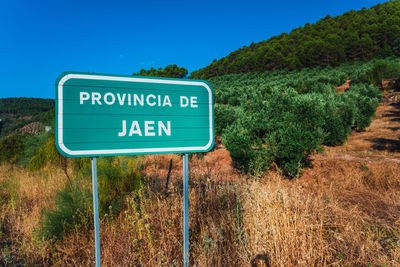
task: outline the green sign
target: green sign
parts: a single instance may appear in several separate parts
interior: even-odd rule
[[[56,145],[61,154],[68,157],[85,157],[116,155],[203,152],[209,151],[214,144],[213,97],[212,87],[205,81],[180,79],[158,78],[66,72],[60,75],[56,81]]]

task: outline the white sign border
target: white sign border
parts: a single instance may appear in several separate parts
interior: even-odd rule
[[[58,128],[58,145],[61,150],[68,155],[73,156],[90,156],[95,155],[100,156],[113,155],[157,153],[180,153],[192,151],[195,152],[207,151],[213,143],[213,114],[212,91],[207,83],[199,81],[192,81],[188,80],[186,81],[161,79],[155,78],[154,79],[144,78],[116,76],[110,76],[94,74],[75,74],[71,73],[66,75],[59,81],[57,86],[58,90],[58,112],[57,110]],[[209,95],[209,141],[205,146],[191,147],[181,147],[159,148],[122,149],[96,150],[71,150],[66,147],[63,142],[63,85],[70,79],[75,79],[101,80],[149,83],[169,84],[186,85],[193,85],[202,86],[206,88]]]

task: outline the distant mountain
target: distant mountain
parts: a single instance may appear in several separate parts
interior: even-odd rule
[[[55,118],[55,102],[53,99],[29,98],[22,97],[20,98],[4,98],[0,99],[0,137],[6,136],[15,132],[20,132],[19,129],[29,124],[34,126],[40,123],[52,124]],[[27,132],[26,130],[21,132]]]
[[[21,97],[19,98],[0,98],[0,114],[5,114],[3,113],[18,115],[26,116],[33,115],[37,113],[47,111],[55,107],[55,100],[51,99],[35,98],[31,98]]]
[[[288,34],[284,33],[266,40],[246,46],[231,53],[227,56],[218,60],[214,60],[210,65],[202,69],[192,72],[191,78],[202,79],[233,73],[261,72],[272,70],[288,69],[292,70],[320,66],[337,66],[344,62],[367,61],[375,57],[400,56],[400,0],[395,0],[357,11],[352,10],[340,16],[332,17],[328,15],[314,24],[307,23],[304,27],[300,27],[293,30]]]

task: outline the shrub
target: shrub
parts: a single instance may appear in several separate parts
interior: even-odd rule
[[[17,162],[22,156],[23,154],[24,144],[24,140],[25,136],[20,134],[14,134],[12,135],[4,138],[0,140],[0,161],[7,161],[13,163]]]
[[[19,161],[24,167],[29,166],[29,163],[32,158],[37,154],[39,150],[54,134],[55,133],[48,132],[37,135],[38,136],[32,135],[28,135],[27,137],[23,139],[23,149],[24,151],[22,156]]]
[[[40,147],[36,155],[33,156],[29,162],[28,167],[29,170],[38,170],[42,168],[49,163],[55,166],[61,167],[67,177],[70,179],[70,175],[68,171],[68,163],[73,159],[69,159],[60,154],[57,149],[55,143],[55,136],[50,134],[50,137],[44,145]]]
[[[331,145],[343,144],[346,140],[352,129],[356,128],[360,130],[365,129],[370,123],[381,97],[379,90],[374,86],[366,85],[367,73],[374,62],[368,63],[345,64],[337,68],[328,67],[324,68],[304,69],[300,71],[276,71],[261,73],[234,74],[210,79],[215,91],[215,126],[217,135],[221,134],[223,142],[230,152],[236,166],[242,170],[253,173],[264,170],[274,161],[291,177],[296,176],[307,163],[307,157],[322,144]],[[349,76],[351,80],[351,89],[341,94],[336,93],[334,86],[343,84]],[[390,64],[399,64],[389,59]]]
[[[223,135],[223,141],[229,151],[237,167],[245,171],[255,174],[265,171],[272,161],[275,161],[289,176],[293,177],[297,175],[302,167],[306,165],[307,156],[313,151],[318,148],[322,141],[324,134],[322,130],[323,120],[323,103],[319,94],[311,94],[299,95],[294,89],[290,88],[286,90],[272,89],[267,101],[261,101],[256,99],[251,103],[246,106],[246,113],[244,113],[231,125],[226,128]]]
[[[261,144],[256,148],[254,143],[254,132],[251,132],[249,128],[245,128],[242,121],[239,120],[227,128],[222,137],[224,143],[227,149],[228,149],[236,167],[246,172],[254,173],[261,170],[265,170],[267,166],[266,155],[262,149]]]
[[[222,135],[223,130],[233,123],[239,115],[239,111],[238,110],[239,108],[226,105],[222,104],[216,104],[214,108],[215,120],[214,122],[215,126],[215,134],[219,136]]]
[[[90,190],[87,188],[82,190],[78,179],[72,184],[67,184],[64,189],[58,192],[55,198],[55,209],[44,209],[41,218],[40,227],[38,233],[39,236],[47,240],[55,241],[60,240],[72,230],[74,229],[87,230],[91,227],[92,209],[91,211],[92,196]]]
[[[398,79],[400,76],[400,64],[395,62],[393,62],[386,60],[376,60],[373,65],[366,73],[366,81],[373,85],[378,86],[381,88],[383,88],[382,80],[387,79]]]
[[[142,171],[143,156],[120,156],[118,157],[102,157],[97,159],[97,166],[99,202],[99,208],[100,216],[104,216],[106,214],[117,214],[122,210],[124,197],[131,192],[139,190],[143,186],[144,178]],[[78,173],[85,177],[91,177],[92,174],[91,169],[91,163],[89,159],[81,160],[75,162],[76,169],[79,169]]]
[[[355,105],[348,105],[343,99],[344,94],[339,95],[334,95],[325,99],[324,104],[324,122],[322,127],[324,131],[325,135],[323,142],[323,144],[330,146],[340,145],[345,142],[352,129],[354,123],[355,113]]]
[[[382,98],[380,91],[375,87],[371,85],[358,84],[352,86],[350,90],[346,93],[347,99],[347,105],[349,106],[353,105],[355,108],[355,117],[353,127],[359,130],[363,130],[369,126],[371,122],[371,117],[375,115],[375,112],[378,105]]]
[[[91,220],[92,208],[92,193],[88,185],[92,184],[83,179],[90,179],[91,175],[91,161],[87,158],[82,158],[74,161],[77,176],[69,181],[63,189],[57,193],[55,200],[55,209],[51,210],[45,209],[42,214],[41,221],[42,226],[39,230],[39,236],[49,240],[60,240],[73,229],[78,228],[81,230],[86,230],[92,227]],[[142,188],[144,180],[143,175],[141,171],[142,157],[107,157],[99,158],[97,163],[99,207],[100,217],[117,214],[123,209],[123,201],[127,195],[133,191],[137,191]]]
[[[292,89],[288,90],[282,91],[274,90],[268,102],[267,110],[268,122],[267,132],[264,139],[268,155],[270,159],[276,162],[278,166],[282,168],[287,175],[291,177],[298,175],[302,167],[306,166],[306,162],[308,155],[318,148],[322,142],[324,135],[322,128],[323,122],[323,107],[321,99],[316,95],[299,95]]]
[[[104,214],[108,213],[117,214],[122,210],[124,197],[131,192],[139,190],[142,186],[144,181],[144,177],[142,173],[142,163],[143,157],[139,156],[134,157],[105,157],[100,160],[98,164],[99,186],[99,195],[100,213]]]

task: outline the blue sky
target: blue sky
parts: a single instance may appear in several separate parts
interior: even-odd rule
[[[58,75],[65,71],[91,72],[129,75],[143,68],[158,67],[174,64],[187,68],[190,72],[206,66],[214,59],[218,59],[237,49],[254,42],[258,42],[300,26],[308,22],[313,23],[327,15],[336,16],[352,9],[358,10],[364,7],[368,8],[383,1],[364,0],[344,1],[315,0],[311,1],[286,0],[276,1],[176,1],[100,1],[44,1],[38,0],[32,1],[0,0],[0,97],[32,97],[55,98],[54,82]]]

